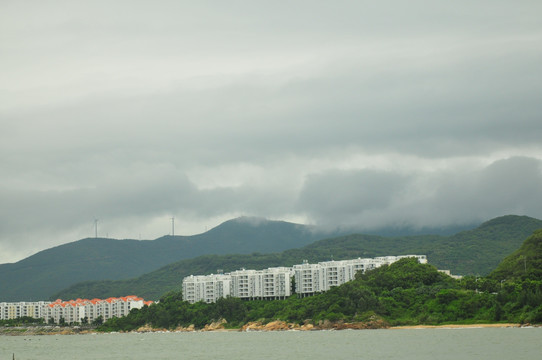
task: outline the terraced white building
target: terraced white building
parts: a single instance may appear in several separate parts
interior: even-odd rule
[[[403,255],[399,256],[391,256],[371,258],[361,258],[349,260],[320,262],[316,264],[310,264],[305,260],[302,264],[292,266],[295,274],[296,293],[300,296],[309,296],[319,292],[327,291],[333,287],[341,285],[354,279],[357,272],[363,272],[374,269],[383,265],[388,265],[401,259],[405,258],[414,257],[421,263],[427,263],[427,259],[425,255]]]
[[[197,276],[191,275],[183,279],[182,288],[183,300],[193,303],[200,301],[203,301],[207,303],[214,303],[218,298],[230,296],[231,288],[231,276],[222,274],[213,274],[205,276]]]
[[[261,270],[247,270],[243,269],[230,273],[231,279],[231,296],[238,297],[244,299],[283,299],[291,295],[291,278],[293,275],[292,269],[287,267],[278,267]]]
[[[221,274],[201,275],[197,276],[191,275],[183,279],[182,286],[183,300],[193,303],[200,301],[211,303],[222,297],[232,296],[244,299],[283,299],[291,295],[291,278],[293,275],[292,268],[279,267],[277,268],[270,268],[263,270],[250,270],[242,269],[226,274]]]
[[[338,286],[354,279],[356,272],[370,270],[383,265],[388,265],[403,258],[414,257],[421,263],[427,263],[426,255],[402,255],[371,258],[361,258],[349,260],[320,262],[316,264],[309,264],[306,260],[301,264],[290,267],[279,267],[260,270],[250,270],[242,269],[225,274],[190,276],[184,278],[182,284],[183,300],[193,303],[200,301],[211,303],[222,297],[230,296],[245,299],[283,299],[292,295],[292,276],[295,280],[295,292],[300,296],[309,296],[319,292],[327,291],[334,286]]]

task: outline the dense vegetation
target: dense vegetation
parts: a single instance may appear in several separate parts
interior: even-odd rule
[[[490,278],[499,280],[504,279],[516,280],[533,279],[542,279],[542,229],[535,231],[533,235],[527,239],[519,249],[504,259],[494,271],[489,276]]]
[[[0,326],[11,327],[19,326],[36,325],[41,325],[45,323],[43,318],[39,318],[37,319],[32,317],[24,316],[25,317],[21,317],[13,319],[0,320]]]
[[[222,299],[212,304],[199,303],[191,304],[181,301],[181,293],[170,293],[163,297],[160,303],[132,311],[127,317],[111,319],[100,328],[105,331],[134,330],[146,324],[158,328],[186,327],[192,324],[199,328],[224,318],[229,326],[236,327],[250,321],[268,322],[274,320],[280,320],[301,324],[328,321],[360,322],[382,318],[389,325],[420,324],[512,322],[523,323],[542,323],[542,278],[526,278],[501,282],[491,278],[480,278],[468,277],[458,281],[440,272],[433,266],[419,263],[414,259],[404,259],[389,266],[384,266],[357,276],[355,280],[312,297],[304,298],[291,297],[285,300],[263,301],[244,301],[231,297]]]
[[[502,259],[520,246],[524,239],[537,229],[542,227],[542,221],[524,216],[504,216],[486,222],[474,230],[464,231],[451,236],[426,235],[399,237],[385,237],[373,235],[350,235],[318,241],[302,248],[287,250],[280,253],[264,254],[258,253],[234,255],[207,255],[170,264],[155,271],[136,278],[125,280],[90,281],[77,284],[53,295],[52,299],[61,298],[65,299],[91,297],[105,298],[112,296],[124,296],[128,294],[136,294],[147,299],[157,299],[165,293],[179,289],[182,278],[191,274],[209,274],[221,269],[227,272],[242,268],[260,269],[276,266],[291,266],[306,259],[311,262],[324,261],[333,258],[337,260],[361,257],[371,257],[387,255],[414,254],[427,254],[430,263],[441,269],[449,269],[455,274],[486,275],[497,266]]]

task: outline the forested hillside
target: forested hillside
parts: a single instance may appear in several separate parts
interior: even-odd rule
[[[536,231],[533,235],[526,240],[518,250],[505,258],[493,272],[488,277],[499,280],[507,279],[512,280],[530,279],[537,280],[542,280],[542,229]]]
[[[0,265],[0,301],[20,301],[43,300],[73,284],[88,280],[114,280],[132,278],[150,272],[173,262],[206,254],[224,254],[233,253],[246,254],[254,252],[275,252],[302,246],[327,236],[307,226],[284,222],[245,217],[228,221],[205,233],[192,236],[167,236],[154,240],[120,240],[100,238],[89,238],[66,244],[42,251],[16,263]]]
[[[451,269],[453,273],[465,275],[469,274],[478,275],[486,275],[491,271],[496,268],[503,258],[519,248],[525,239],[531,235],[535,230],[542,228],[542,221],[531,217],[508,215],[489,220],[478,227],[474,229],[460,232],[447,238],[441,243],[427,253],[433,264],[442,269]]]
[[[462,232],[448,237],[435,235],[414,236],[390,238],[370,235],[352,235],[318,241],[302,248],[288,250],[281,253],[264,254],[256,253],[248,255],[209,255],[170,264],[160,269],[133,279],[118,281],[92,281],[77,284],[53,295],[52,298],[70,298],[122,296],[129,294],[136,294],[147,299],[157,299],[166,292],[180,289],[182,277],[192,274],[209,274],[221,269],[226,272],[241,268],[260,269],[276,266],[292,266],[306,259],[312,262],[353,258],[408,254],[426,254],[430,263],[441,269],[449,269],[456,274],[469,275],[485,275],[492,271],[503,258],[521,246],[522,242],[537,229],[542,228],[542,221],[524,216],[505,216],[491,220],[472,230]]]

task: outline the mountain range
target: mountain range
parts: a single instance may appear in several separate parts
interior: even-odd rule
[[[228,221],[205,233],[192,236],[167,236],[152,240],[119,240],[99,238],[89,238],[47,249],[14,264],[0,264],[0,301],[33,301],[59,297],[65,298],[118,296],[131,293],[151,299],[159,298],[164,292],[178,288],[183,277],[190,274],[201,274],[214,272],[218,269],[229,271],[242,267],[258,269],[273,266],[290,266],[305,259],[315,261],[412,253],[428,255],[429,261],[440,268],[448,269],[461,274],[485,274],[492,270],[502,259],[520,246],[523,240],[535,230],[542,227],[542,221],[531,217],[510,215],[491,220],[477,227],[451,235],[418,235],[386,237],[376,235],[358,234],[343,235],[339,230],[332,233],[319,232],[313,227],[286,222],[244,217]]]
[[[87,238],[41,251],[16,263],[0,264],[0,301],[35,301],[49,298],[52,294],[80,281],[109,279],[113,280],[131,278],[150,272],[170,263],[207,254],[227,254],[231,253],[244,254],[255,252],[275,252],[303,246],[325,237],[326,235],[309,226],[250,217],[242,217],[225,222],[204,233],[192,236],[166,236],[153,240],[120,240],[104,238]],[[330,233],[332,237],[339,233]]]
[[[530,236],[536,229],[542,228],[542,221],[531,217],[510,215],[492,219],[471,230],[463,231],[450,236],[434,235],[423,235],[399,237],[384,237],[375,235],[355,234],[321,240],[297,249],[291,249],[278,253],[263,253],[215,255],[206,255],[169,264],[157,270],[138,277],[124,280],[88,281],[76,284],[54,294],[51,298],[100,297],[119,296],[130,293],[149,299],[157,299],[169,291],[179,291],[183,277],[192,274],[211,274],[219,269],[228,272],[241,268],[258,269],[277,266],[290,266],[301,263],[305,259],[311,262],[391,255],[412,254],[426,254],[430,263],[441,269],[450,269],[454,274],[469,275],[486,275],[496,267],[502,259],[520,247],[526,237]]]

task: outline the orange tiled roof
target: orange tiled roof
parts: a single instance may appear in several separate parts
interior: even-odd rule
[[[69,300],[65,301],[58,299],[52,303],[48,304],[48,307],[52,308],[56,306],[66,307],[67,306],[83,306],[89,304],[93,304],[95,305],[103,301],[110,303],[112,303],[120,301],[124,302],[133,301],[143,301],[144,305],[149,305],[153,303],[153,301],[144,301],[144,299],[133,295],[129,295],[127,296],[118,298],[114,297],[110,297],[106,299],[101,299],[95,298],[91,300],[78,298],[74,300]]]

